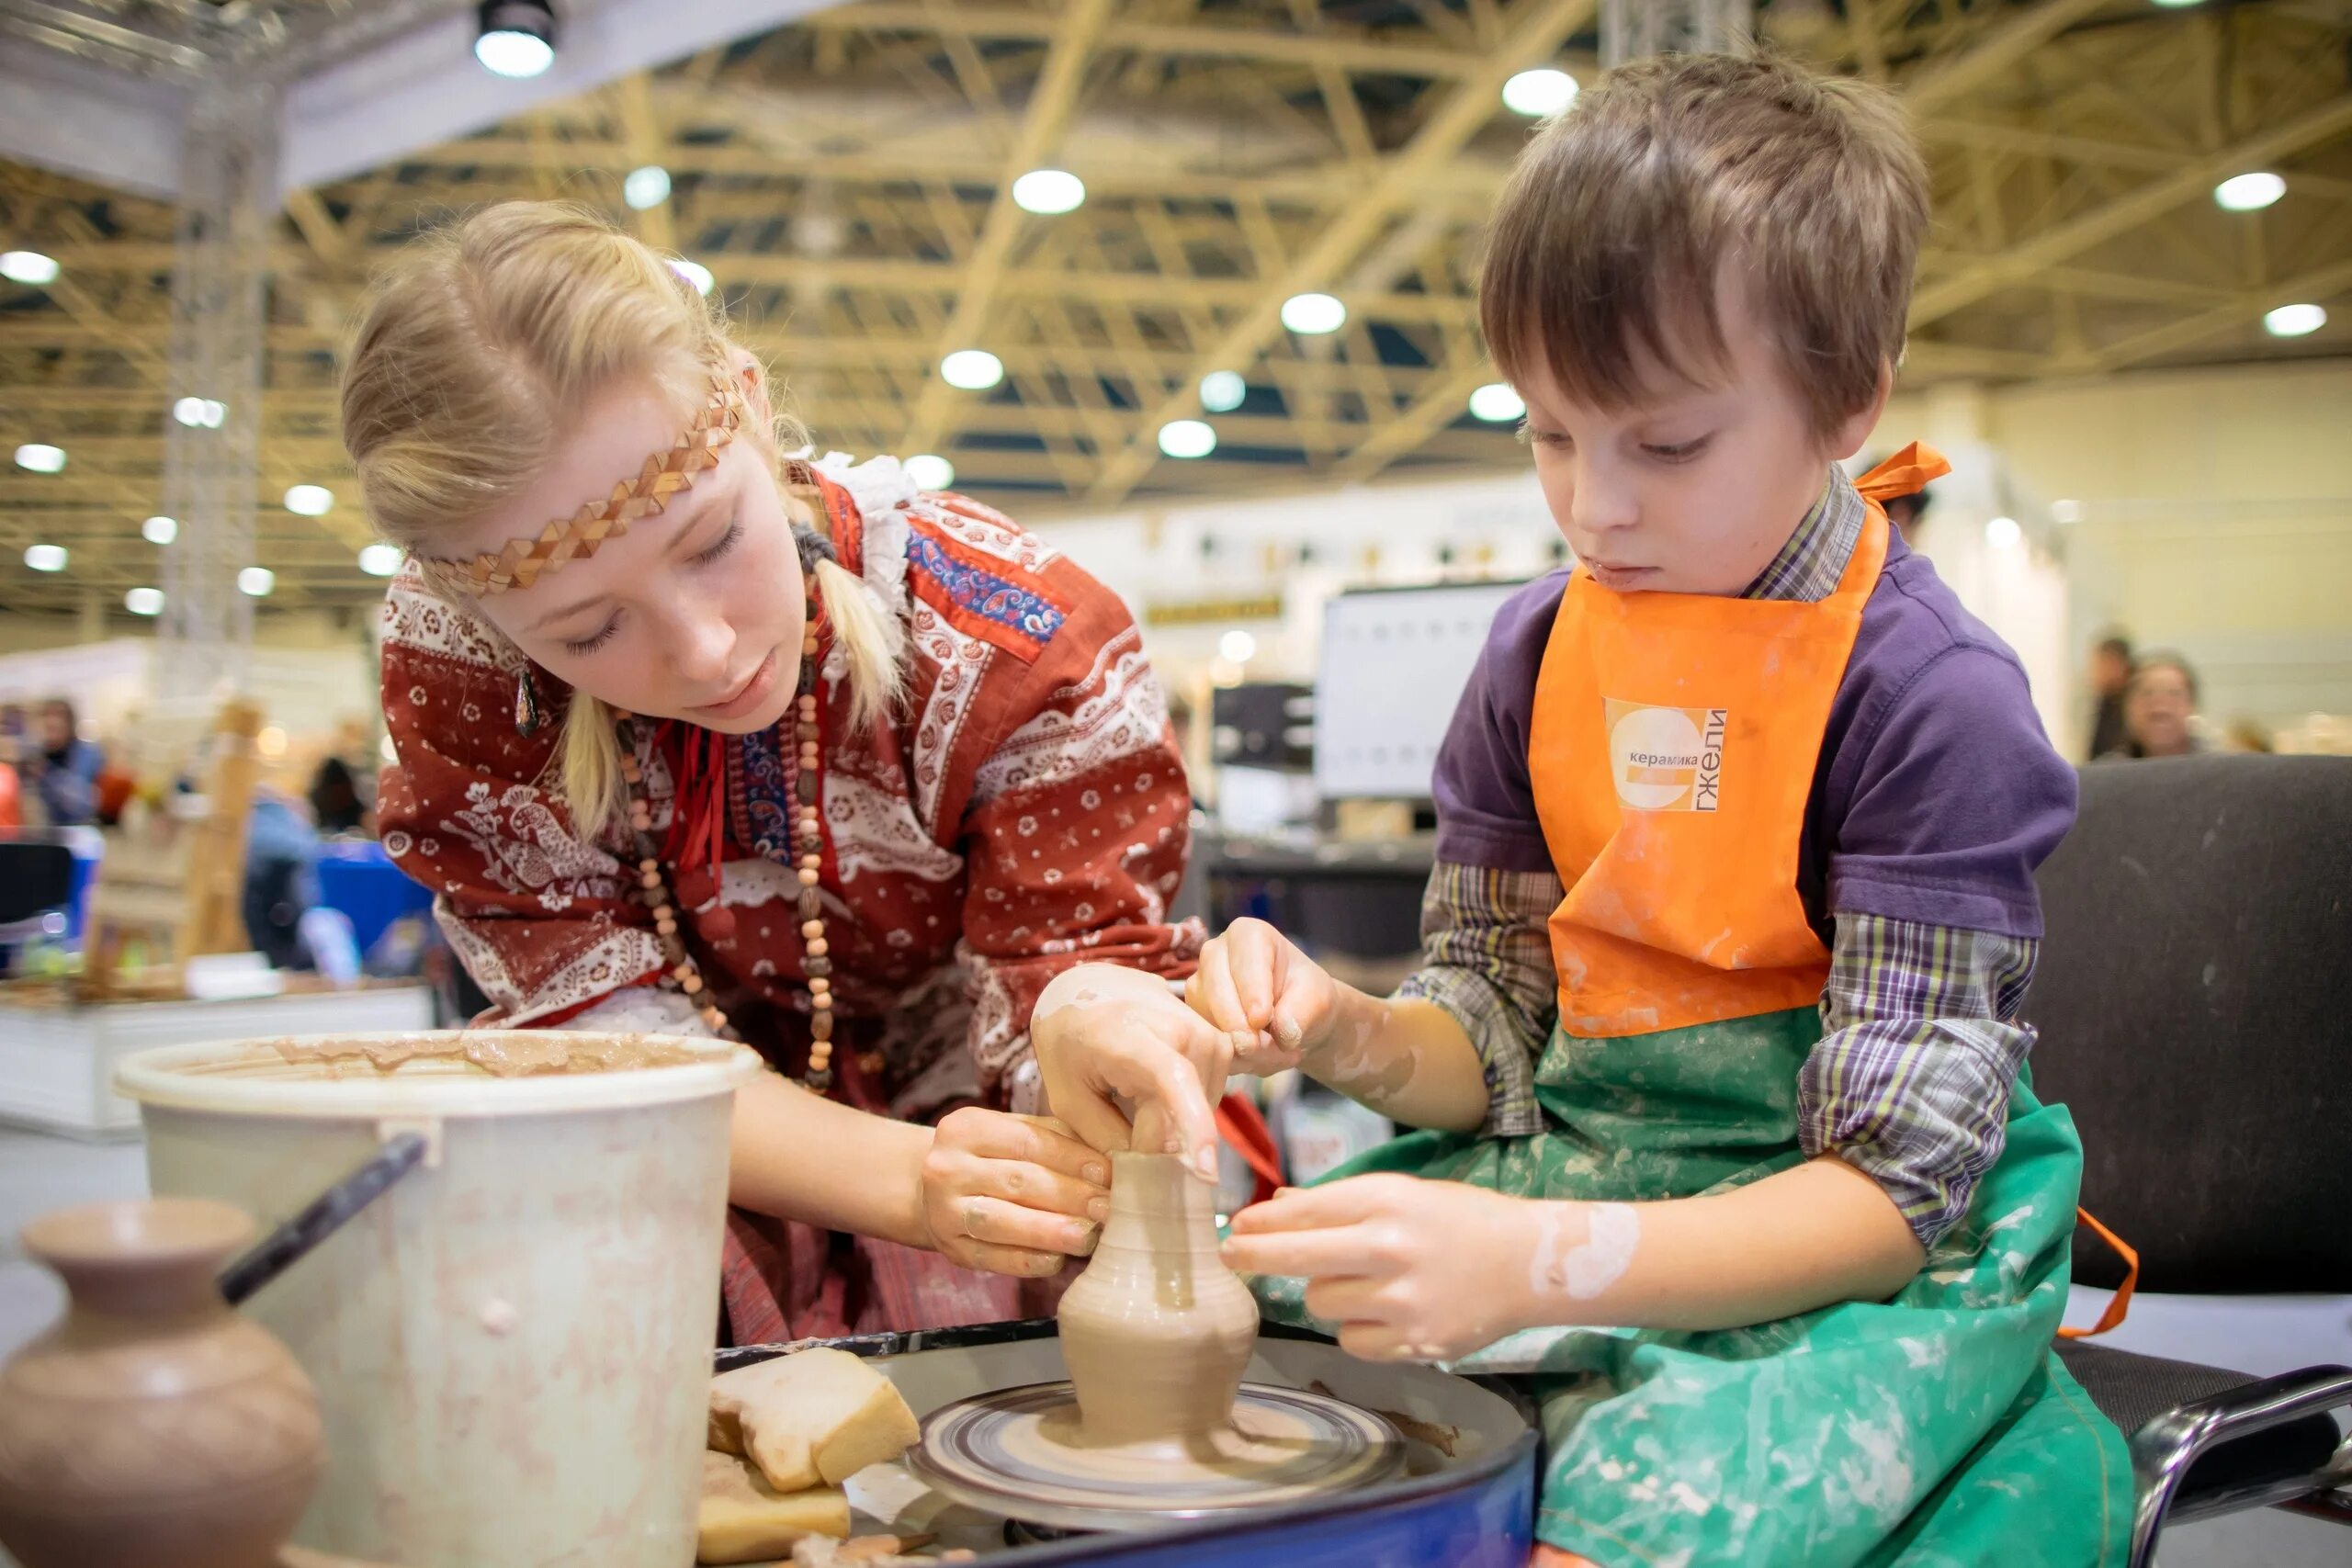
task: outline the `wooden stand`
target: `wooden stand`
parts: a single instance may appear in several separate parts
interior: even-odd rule
[[[213,728],[213,752],[201,818],[142,845],[125,833],[113,841],[93,893],[80,994],[90,1001],[118,996],[175,997],[181,994],[177,972],[159,972],[130,981],[119,972],[125,940],[137,933],[169,950],[175,964],[203,954],[246,951],[251,944],[243,925],[242,900],[249,818],[260,768],[256,741],[264,718],[258,706],[234,698],[223,707]]]

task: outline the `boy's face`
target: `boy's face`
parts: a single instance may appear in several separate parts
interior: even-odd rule
[[[1829,463],[1858,452],[1882,411],[1892,377],[1883,377],[1877,399],[1826,436],[1812,427],[1805,402],[1790,386],[1735,269],[1727,264],[1718,282],[1718,309],[1726,353],[1710,385],[1695,385],[1654,361],[1642,369],[1646,393],[1636,407],[1606,412],[1571,402],[1541,363],[1518,387],[1528,407],[1526,429],[1549,510],[1572,550],[1602,586],[1620,592],[1649,591],[1731,596],[1743,592],[1772,559],[1821,494]],[[1707,363],[1703,351],[1680,355],[1692,366]]]

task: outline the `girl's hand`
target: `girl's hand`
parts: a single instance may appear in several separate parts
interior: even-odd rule
[[[1232,1057],[1231,1042],[1188,1009],[1159,976],[1104,964],[1069,970],[1050,984],[1033,1013],[1031,1034],[1048,1104],[1083,1142],[1099,1150],[1179,1154],[1205,1179],[1216,1179],[1218,1136],[1211,1107],[1222,1097]]]
[[[921,1208],[933,1249],[963,1267],[1002,1274],[1035,1277],[1057,1273],[1069,1258],[1092,1253],[1108,1210],[1108,1161],[1057,1122],[967,1107],[942,1118],[920,1170]]]
[[[1532,1279],[1556,1243],[1545,1231],[1566,1216],[1546,1213],[1582,1207],[1511,1198],[1467,1184],[1376,1173],[1311,1190],[1292,1189],[1236,1213],[1222,1256],[1238,1271],[1308,1279],[1306,1306],[1319,1318],[1338,1324],[1340,1345],[1352,1355],[1374,1360],[1451,1360],[1537,1321],[1532,1309],[1541,1281]]]
[[[1204,946],[1196,972],[1186,985],[1186,1001],[1200,1016],[1233,1040],[1233,1069],[1261,1076],[1300,1066],[1303,1058],[1326,1043],[1332,1031],[1340,990],[1328,974],[1268,922],[1243,918]]]

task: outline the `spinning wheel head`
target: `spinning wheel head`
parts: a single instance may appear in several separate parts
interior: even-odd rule
[[[1086,1443],[1070,1383],[1033,1384],[977,1395],[940,1408],[922,1422],[922,1442],[904,1461],[917,1479],[957,1502],[1032,1523],[1067,1529],[1122,1531],[1293,1502],[1374,1484],[1403,1473],[1407,1456],[1403,1438],[1387,1420],[1318,1393],[1253,1383],[1240,1389],[1232,1429],[1190,1438],[1108,1446]]]

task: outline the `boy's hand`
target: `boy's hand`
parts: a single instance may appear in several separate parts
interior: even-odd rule
[[[1353,1355],[1371,1360],[1451,1360],[1536,1322],[1532,1262],[1543,1249],[1545,1210],[1570,1207],[1509,1197],[1467,1184],[1378,1173],[1309,1190],[1289,1190],[1238,1213],[1221,1255],[1238,1271],[1308,1279],[1306,1306],[1318,1317],[1338,1324],[1340,1346]]]
[[[1329,975],[1269,923],[1243,918],[1204,946],[1194,976],[1186,983],[1185,1000],[1200,1016],[1233,1041],[1233,1070],[1261,1076],[1296,1066],[1330,1037],[1340,991]]]
[[[1212,1108],[1222,1096],[1231,1060],[1230,1041],[1190,1010],[1158,976],[1091,964],[1068,971],[1050,984],[1033,1013],[1031,1034],[1048,1104],[1080,1138],[1098,1150],[1178,1154],[1207,1180],[1216,1179],[1218,1136]]]

